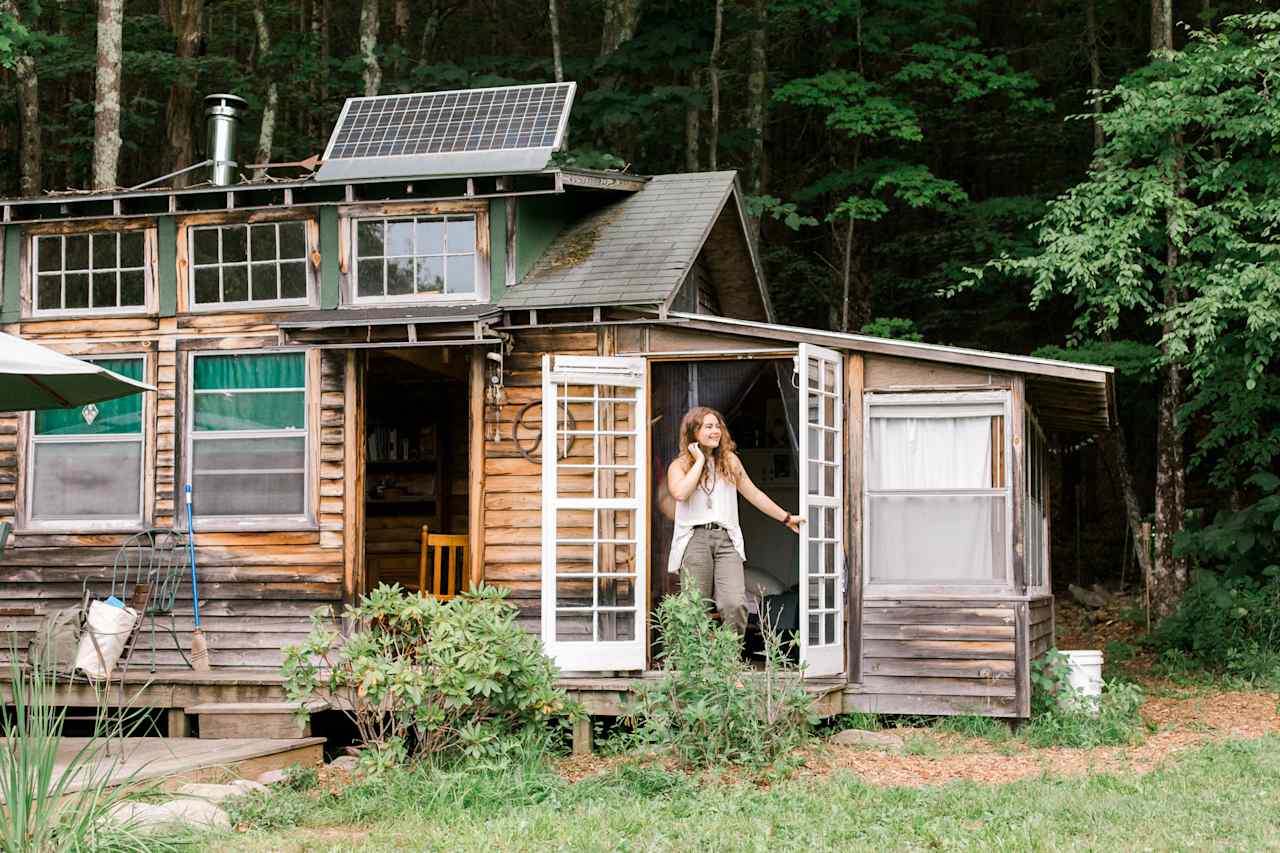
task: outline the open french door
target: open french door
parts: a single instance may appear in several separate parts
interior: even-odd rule
[[[807,676],[837,675],[845,670],[844,617],[846,591],[844,550],[845,538],[843,432],[843,357],[834,351],[803,343],[799,344],[799,407],[803,424],[800,433],[800,513],[806,520],[800,531],[800,649]]]
[[[643,670],[646,660],[647,545],[646,520],[647,455],[645,365],[643,358],[565,356],[543,356],[542,435],[542,545],[541,624],[544,649],[563,671]]]

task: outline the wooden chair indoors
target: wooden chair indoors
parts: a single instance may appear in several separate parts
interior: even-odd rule
[[[464,535],[430,534],[428,525],[424,525],[421,530],[421,539],[418,584],[419,595],[431,595],[442,601],[447,601],[457,596],[464,586],[468,568],[468,537]],[[428,567],[429,561],[432,567],[430,584],[428,584]]]

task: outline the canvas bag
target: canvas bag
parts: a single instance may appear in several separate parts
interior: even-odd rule
[[[30,641],[28,649],[28,661],[54,672],[70,672],[76,658],[82,631],[82,608],[78,605],[55,611],[47,617],[45,623]]]
[[[138,619],[138,611],[127,607],[116,607],[101,601],[94,601],[90,605],[84,629],[75,659],[75,667],[91,678],[105,678],[110,676]]]

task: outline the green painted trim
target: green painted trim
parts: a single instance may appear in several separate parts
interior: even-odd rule
[[[177,234],[176,219],[171,216],[162,216],[157,219],[158,292],[159,317],[173,317],[177,315],[178,287],[176,264]]]
[[[21,272],[20,261],[23,235],[21,226],[9,226],[4,228],[4,259],[3,284],[0,288],[0,322],[16,322],[20,320],[21,306],[20,300],[21,282]]]
[[[496,303],[506,290],[506,214],[508,199],[496,198],[490,201],[489,211],[490,257],[490,303]]]
[[[522,280],[535,263],[572,219],[566,200],[558,195],[522,197],[516,207],[516,281]]]
[[[320,287],[320,308],[325,309],[333,309],[338,307],[340,301],[339,270],[340,239],[337,208],[333,206],[324,206],[320,208],[319,233],[321,264]]]

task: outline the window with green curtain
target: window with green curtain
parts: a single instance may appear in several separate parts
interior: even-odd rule
[[[79,521],[140,523],[142,514],[143,438],[143,393],[81,407],[36,412],[32,441],[30,519],[36,526],[46,523],[56,525]],[[146,359],[141,357],[85,359],[128,378],[143,380]]]
[[[238,517],[305,516],[307,436],[306,375],[305,353],[195,355],[192,373],[192,440],[191,477],[196,516]]]

